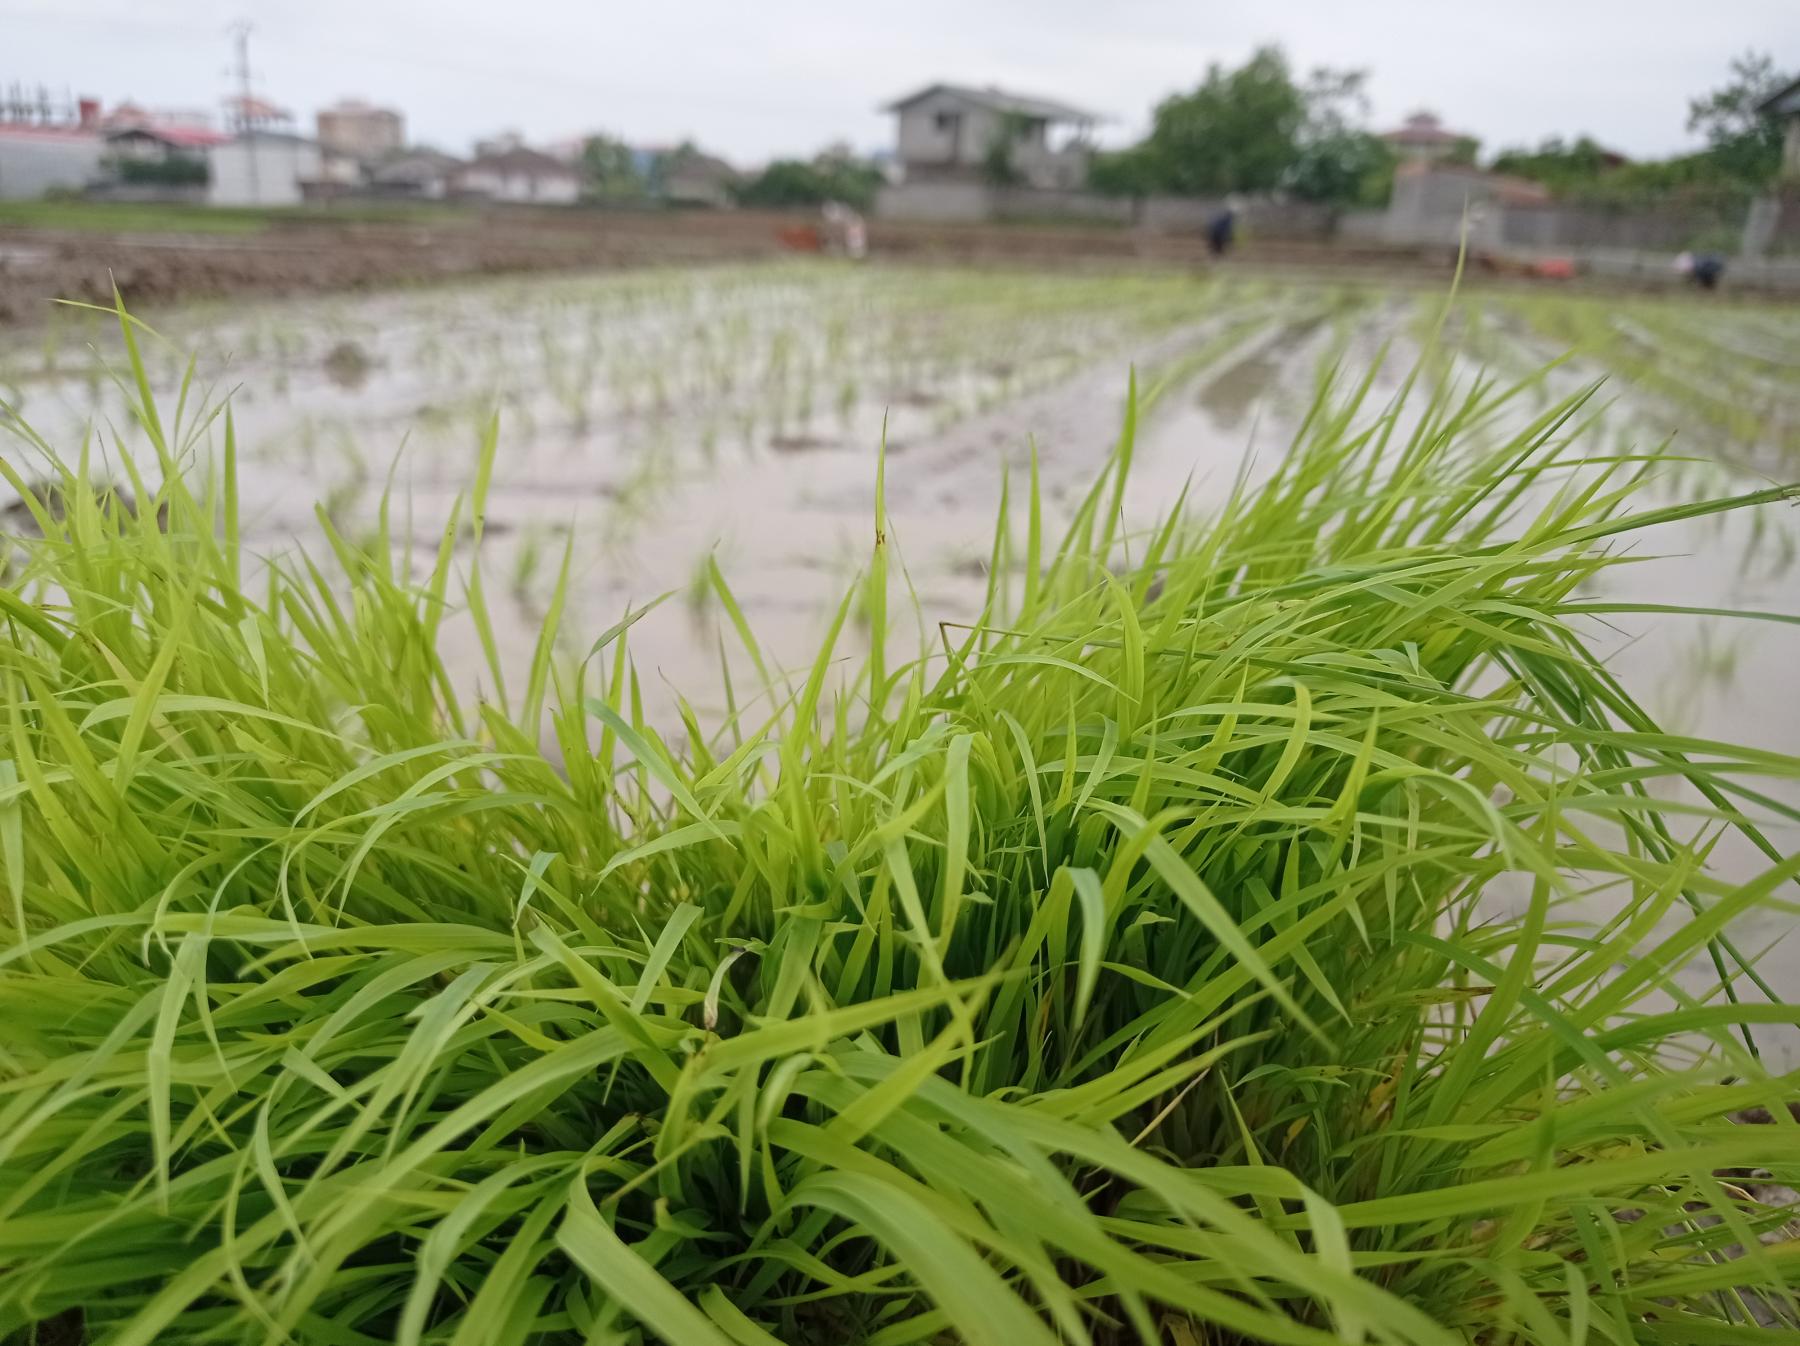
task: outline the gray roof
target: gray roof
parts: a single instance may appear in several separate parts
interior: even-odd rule
[[[685,178],[693,180],[728,182],[735,181],[738,176],[737,170],[725,160],[700,152],[680,155],[671,155],[663,171],[665,178]]]
[[[580,177],[579,171],[571,165],[548,154],[522,146],[496,153],[479,155],[465,165],[466,169],[478,171],[497,171],[502,173],[543,176]]]
[[[938,82],[927,86],[911,94],[884,105],[880,110],[888,112],[898,112],[932,95],[942,94],[999,112],[1043,119],[1054,122],[1087,122],[1105,120],[1101,115],[1066,103],[1007,91],[991,86],[983,88]]]
[[[390,151],[378,156],[370,166],[371,177],[377,181],[414,181],[447,174],[463,166],[463,161],[453,156],[428,147],[414,147]]]
[[[1793,114],[1800,113],[1800,77],[1796,79],[1764,100],[1759,106],[1759,110],[1783,114]]]

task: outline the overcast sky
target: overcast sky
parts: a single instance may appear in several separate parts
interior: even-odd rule
[[[1118,143],[1141,132],[1157,99],[1197,83],[1210,61],[1239,62],[1260,42],[1279,41],[1301,69],[1321,64],[1367,68],[1377,130],[1424,106],[1492,148],[1583,130],[1634,156],[1660,155],[1692,144],[1684,128],[1687,97],[1718,83],[1732,55],[1749,47],[1772,51],[1783,69],[1800,68],[1800,0],[1507,0],[1479,5],[1450,0],[920,0],[898,5],[880,0],[511,0],[0,0],[0,82],[20,81],[149,104],[214,107],[227,89],[231,21],[249,18],[258,91],[295,111],[309,128],[313,109],[342,95],[361,95],[402,109],[411,139],[463,151],[473,137],[511,126],[542,142],[602,129],[643,145],[691,137],[745,165],[845,138],[865,150],[887,144],[892,132],[878,104],[933,80],[992,83],[1082,104],[1113,118],[1102,138]]]

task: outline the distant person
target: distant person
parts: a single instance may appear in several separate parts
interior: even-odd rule
[[[1224,209],[1212,218],[1207,228],[1207,240],[1210,253],[1216,258],[1226,255],[1234,243],[1237,211],[1235,205],[1228,201]]]
[[[847,205],[836,201],[828,201],[822,209],[828,236],[833,251],[854,260],[861,260],[867,254],[867,234],[865,221],[860,213]]]
[[[1708,290],[1715,289],[1725,270],[1725,260],[1717,254],[1683,252],[1676,257],[1675,268],[1701,288]]]

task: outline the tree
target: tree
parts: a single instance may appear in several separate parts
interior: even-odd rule
[[[1391,188],[1396,157],[1385,141],[1365,131],[1347,131],[1302,143],[1284,185],[1300,199],[1326,203],[1376,205],[1384,203]]]
[[[1763,111],[1760,105],[1794,80],[1792,74],[1779,71],[1768,54],[1749,51],[1731,61],[1728,82],[1689,103],[1688,130],[1702,132],[1722,174],[1746,182],[1762,182],[1775,176],[1780,166],[1783,129],[1778,118]]]
[[[1581,191],[1607,174],[1618,171],[1624,166],[1621,159],[1584,134],[1569,142],[1558,136],[1548,137],[1534,150],[1520,148],[1503,150],[1494,157],[1491,166],[1494,171],[1532,179],[1559,193]]]
[[[1088,163],[1087,186],[1095,192],[1114,196],[1143,197],[1161,190],[1164,177],[1161,161],[1153,147],[1146,142],[1122,150],[1096,153]]]
[[[120,182],[128,184],[152,186],[204,186],[210,179],[208,164],[205,159],[185,154],[173,154],[161,159],[122,158],[111,164]]]
[[[1198,89],[1164,100],[1156,109],[1151,135],[1136,147],[1096,156],[1089,170],[1089,186],[1107,194],[1141,196],[1157,192],[1197,195],[1284,189],[1304,199],[1337,203],[1377,203],[1386,198],[1394,161],[1387,145],[1364,130],[1366,72],[1319,68],[1298,84],[1281,49],[1271,46],[1258,49],[1246,64],[1232,71],[1213,64]]]
[[[638,198],[647,194],[647,184],[638,170],[634,153],[623,141],[604,135],[596,135],[584,140],[580,161],[586,193],[594,198],[616,200]]]
[[[1553,136],[1533,150],[1512,149],[1495,156],[1493,168],[1534,178],[1560,194],[1587,201],[1632,208],[1648,201],[1676,202],[1693,211],[1712,210],[1723,219],[1737,215],[1779,170],[1782,132],[1777,119],[1762,112],[1760,105],[1790,81],[1767,55],[1749,52],[1731,61],[1727,83],[1689,102],[1688,128],[1703,135],[1708,145],[1701,151],[1645,162],[1619,163],[1588,136],[1577,137],[1572,143]]]
[[[1285,55],[1277,46],[1260,47],[1245,65],[1232,71],[1213,63],[1201,85],[1190,93],[1171,97],[1158,104],[1148,142],[1157,163],[1161,189],[1180,194],[1202,195],[1275,189],[1295,162],[1300,132],[1306,120],[1306,97],[1293,80]]]
[[[1018,185],[1024,180],[1013,158],[1014,147],[1030,120],[1017,112],[1004,112],[983,153],[982,174],[984,180],[989,186],[1005,188]]]
[[[1475,164],[1480,150],[1480,140],[1475,137],[1464,135],[1456,138],[1444,158],[1444,163],[1472,168]]]
[[[815,207],[834,200],[864,210],[870,205],[883,180],[880,170],[832,147],[811,161],[775,160],[737,190],[738,199],[743,205],[773,209]]]
[[[1395,157],[1389,145],[1360,126],[1367,112],[1366,72],[1318,68],[1309,77],[1303,92],[1306,115],[1297,139],[1294,158],[1282,185],[1302,199],[1337,204],[1378,204],[1386,199],[1391,183]]]

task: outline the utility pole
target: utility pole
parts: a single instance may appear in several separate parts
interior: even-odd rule
[[[239,93],[238,120],[246,154],[247,174],[252,203],[260,204],[260,190],[257,162],[257,144],[251,126],[252,79],[248,56],[249,42],[252,26],[248,20],[239,20],[231,26],[235,49],[235,64],[230,72],[236,79]]]

